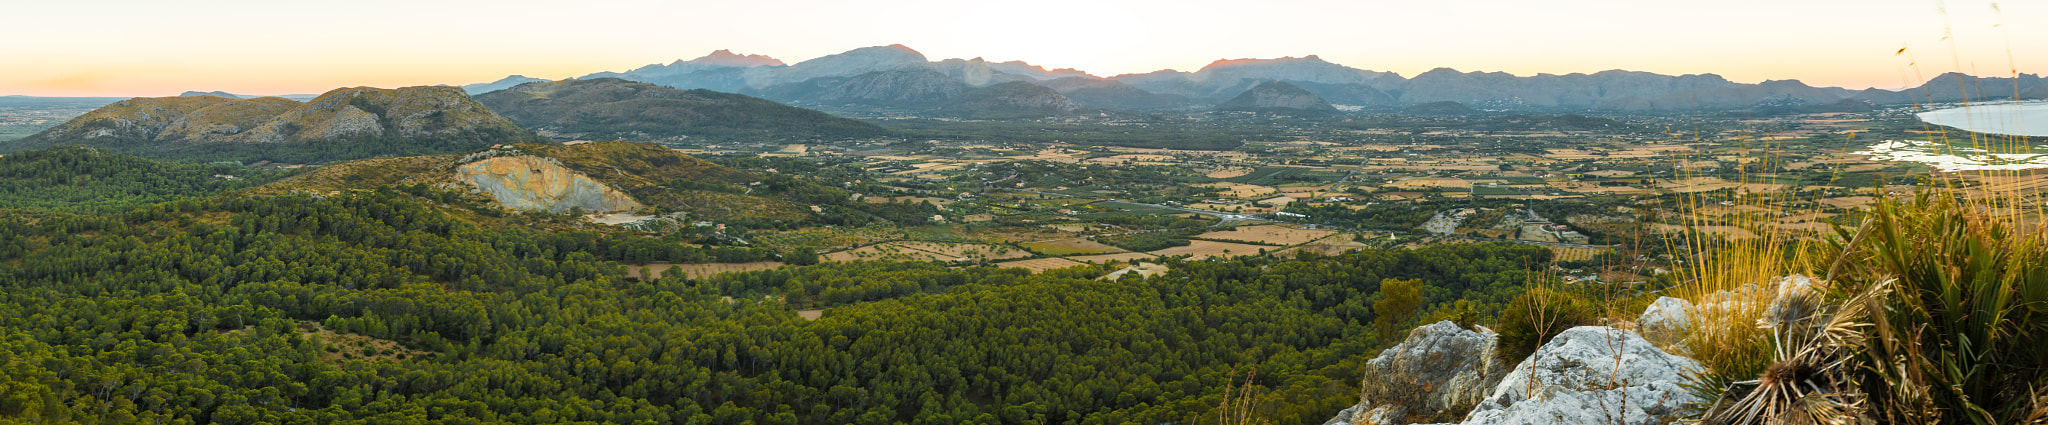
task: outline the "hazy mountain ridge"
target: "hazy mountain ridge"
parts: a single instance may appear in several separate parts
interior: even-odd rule
[[[1184,96],[1149,92],[1116,80],[1076,77],[1065,77],[1038,83],[1056,91],[1081,104],[1100,108],[1134,110],[1154,110],[1182,108],[1193,105],[1193,101]]]
[[[548,80],[520,75],[511,75],[496,81],[488,83],[481,83],[464,85],[460,86],[466,93],[473,96],[505,89],[522,84],[533,82],[543,82]]]
[[[683,90],[611,78],[529,83],[477,96],[478,101],[516,123],[531,129],[565,137],[644,141],[688,137],[844,138],[886,135],[888,130],[866,123],[753,97],[701,89]]]
[[[912,68],[872,72],[845,78],[824,78],[775,87],[768,92],[770,98],[793,104],[863,105],[867,106],[924,109],[935,107],[973,88],[937,70]]]
[[[1013,81],[972,90],[955,97],[939,108],[938,113],[966,118],[1038,118],[1076,114],[1084,110],[1084,106],[1048,87],[1023,81]]]
[[[1935,103],[2013,99],[2048,99],[2048,79],[2035,74],[2019,74],[2014,77],[1978,77],[1956,72],[1949,72],[1937,76],[1916,88],[1902,91],[1871,89],[1855,92],[1852,98],[1878,104],[1902,104]]]
[[[185,91],[178,96],[182,97],[211,96],[222,97],[232,99],[240,99],[251,98],[248,96],[238,95],[221,91],[204,92],[194,91]]]
[[[1829,105],[1850,98],[1878,105],[2011,98],[2048,98],[2048,88],[2029,93],[2044,80],[2031,74],[2013,78],[1975,78],[1953,73],[1940,76],[1915,89],[1900,91],[1815,87],[1793,80],[1735,83],[1715,74],[1668,75],[1626,70],[1521,76],[1501,72],[1461,71],[1441,67],[1408,78],[1393,72],[1367,70],[1329,62],[1315,55],[1261,59],[1219,59],[1193,72],[1170,70],[1100,77],[1070,68],[1049,68],[1020,61],[990,62],[981,58],[931,60],[919,52],[901,44],[860,48],[787,65],[768,56],[735,54],[724,50],[694,60],[646,66],[632,71],[595,73],[584,78],[613,77],[679,88],[704,88],[798,102],[851,100],[850,105],[899,107],[911,98],[927,98],[929,93],[898,96],[890,101],[870,101],[892,97],[869,92],[874,76],[860,77],[879,72],[906,72],[892,75],[900,85],[909,71],[931,71],[968,88],[1015,82],[1045,85],[1081,104],[1092,107],[1137,110],[1190,109],[1223,103],[1266,81],[1284,81],[1337,105],[1401,107],[1446,101],[1492,110],[1546,109],[1632,111],[1723,110]],[[944,102],[926,99],[912,102],[923,108]],[[940,85],[928,82],[912,85],[928,92]],[[1093,81],[1112,81],[1120,84],[1100,84]]]
[[[1180,95],[1192,98],[1228,98],[1262,82],[1273,80],[1309,82],[1330,85],[1361,84],[1370,85],[1385,79],[1400,77],[1394,73],[1360,70],[1324,61],[1317,56],[1312,55],[1301,58],[1287,57],[1273,59],[1238,59],[1218,60],[1193,73],[1166,70],[1144,74],[1127,74],[1111,78],[1151,92]]]

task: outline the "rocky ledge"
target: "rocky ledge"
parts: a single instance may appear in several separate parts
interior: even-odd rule
[[[1493,335],[1489,332],[1472,332],[1445,322],[1417,328],[1406,341],[1369,362],[1361,403],[1340,413],[1325,425],[1399,424],[1408,419],[1463,418],[1462,425],[1555,424],[1607,423],[1612,424],[1658,424],[1673,422],[1686,404],[1700,402],[1680,385],[1702,368],[1692,359],[1666,353],[1633,331],[1600,326],[1571,328],[1551,339],[1504,376],[1495,374],[1488,361],[1493,358]],[[1467,404],[1473,389],[1491,388],[1476,404]],[[1459,414],[1468,405],[1469,413]]]

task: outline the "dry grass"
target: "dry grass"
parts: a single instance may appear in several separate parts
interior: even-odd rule
[[[396,361],[434,355],[433,352],[409,349],[394,341],[353,334],[338,333],[327,329],[321,324],[316,322],[300,322],[296,330],[305,339],[318,339],[323,345],[326,352],[322,358],[327,362],[350,361]]]
[[[1228,167],[1208,172],[1205,176],[1210,178],[1223,179],[1239,177],[1247,175],[1256,170],[1248,167]]]
[[[1279,193],[1277,189],[1271,187],[1263,186],[1223,182],[1206,184],[1201,186],[1219,189],[1223,191],[1223,197],[1238,199],[1261,199],[1269,197],[1274,194]]]
[[[638,279],[647,277],[640,272],[644,269],[654,278],[680,276],[692,279],[702,279],[719,274],[733,272],[743,272],[774,269],[786,264],[781,262],[763,261],[761,262],[733,263],[707,263],[685,264],[653,263],[642,265],[626,265],[627,271],[625,277]]]
[[[1287,249],[1275,252],[1275,255],[1285,258],[1291,258],[1301,251],[1313,252],[1324,255],[1337,255],[1351,250],[1369,248],[1370,246],[1356,241],[1356,234],[1340,233]],[[1378,237],[1384,235],[1364,234],[1367,239]]]
[[[814,321],[820,319],[825,311],[825,309],[812,309],[810,310],[802,310],[796,311],[800,318],[809,321]]]
[[[916,261],[941,261],[945,262],[969,260],[995,260],[1028,257],[1033,255],[1022,249],[999,245],[930,242],[900,241],[872,245],[851,250],[840,251],[827,254],[823,257],[829,261],[887,260]]]
[[[1585,248],[1563,247],[1553,246],[1549,248],[1556,254],[1554,258],[1555,261],[1582,261],[1591,260],[1594,256],[1611,250],[1606,248]]]

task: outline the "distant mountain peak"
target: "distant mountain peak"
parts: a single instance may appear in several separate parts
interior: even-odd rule
[[[511,75],[496,81],[488,83],[469,84],[460,86],[467,94],[475,95],[504,89],[530,82],[549,81],[544,79],[529,77],[521,75]]]
[[[744,55],[735,53],[727,49],[718,49],[702,57],[686,61],[677,62],[705,66],[747,67],[762,66],[781,66],[786,64],[780,60],[769,56],[750,54]]]
[[[1263,64],[1279,64],[1300,63],[1336,65],[1321,59],[1315,54],[1298,58],[1289,56],[1269,59],[1248,58],[1230,59],[1219,59],[1197,71],[1209,71],[1237,66]]]
[[[203,92],[195,91],[186,91],[179,95],[181,97],[204,96],[215,96],[232,99],[243,99],[248,97],[233,94],[222,91]]]
[[[1073,68],[1066,68],[1048,69],[1044,67],[1030,64],[1020,60],[1001,62],[989,62],[988,64],[991,69],[1001,72],[1024,76],[1043,81],[1062,78],[1075,77],[1094,79],[1101,78]]]

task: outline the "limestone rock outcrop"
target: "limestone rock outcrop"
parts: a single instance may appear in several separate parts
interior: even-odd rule
[[[1491,362],[1495,336],[1489,332],[1469,332],[1447,322],[1417,328],[1406,341],[1370,361],[1360,404],[1342,411],[1324,425],[1399,424],[1408,419],[1464,418],[1461,425],[1558,425],[1596,423],[1637,425],[1670,423],[1687,404],[1700,401],[1680,385],[1703,368],[1691,359],[1663,352],[1635,332],[1601,326],[1581,326],[1560,333],[1504,375]]]
[[[1351,410],[1350,424],[1397,424],[1410,417],[1429,418],[1457,418],[1481,402],[1509,371],[1510,365],[1494,356],[1498,335],[1490,331],[1478,332],[1465,329],[1448,320],[1413,329],[1402,343],[1386,350],[1368,362],[1363,379],[1360,404]]]
[[[1637,328],[1643,337],[1659,345],[1668,346],[1681,342],[1684,332],[1690,328],[1694,306],[1684,299],[1669,297],[1660,297],[1644,310],[1636,321]]]
[[[623,211],[641,208],[641,204],[628,195],[546,158],[527,155],[488,158],[459,166],[456,172],[456,179],[489,194],[503,206],[516,209],[562,212],[578,207],[591,212]]]
[[[1493,392],[1468,415],[1462,425],[1621,423],[1626,424],[1657,424],[1671,422],[1686,404],[1700,401],[1681,386],[1689,375],[1700,372],[1703,367],[1693,360],[1663,352],[1634,332],[1600,326],[1582,326],[1567,330],[1546,343],[1500,382]]]

